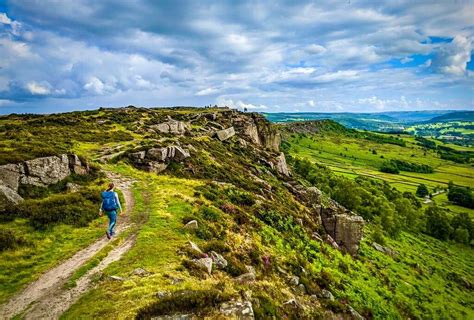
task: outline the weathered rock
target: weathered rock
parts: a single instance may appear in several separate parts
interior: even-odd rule
[[[363,235],[363,229],[364,221],[362,217],[352,214],[343,207],[332,201],[329,206],[321,209],[321,217],[323,225],[328,235],[332,237],[337,244],[342,247],[348,252],[353,255],[357,253],[360,241]]]
[[[383,246],[375,242],[373,242],[372,245],[373,248],[376,249],[376,250],[389,255],[391,256],[395,256],[396,254],[396,252],[390,248],[386,247]]]
[[[163,163],[155,161],[151,161],[149,162],[148,162],[145,168],[147,171],[156,173],[160,173],[167,169],[168,165],[167,163]]]
[[[190,156],[189,152],[188,152],[182,148],[178,146],[174,146],[172,147],[168,147],[174,149],[173,155],[173,159],[179,161],[181,161]]]
[[[140,151],[138,152],[130,153],[129,156],[130,159],[136,162],[142,163],[141,162],[144,160],[146,153],[145,151]]]
[[[321,203],[322,199],[322,193],[318,188],[314,187],[310,187],[306,190],[310,202],[317,205]]]
[[[202,251],[194,242],[190,241],[189,242],[191,250],[197,253],[198,254],[202,255],[203,253]]]
[[[307,294],[306,293],[306,286],[305,288],[304,284],[300,284],[296,287],[295,291],[296,289],[296,293],[300,294],[301,295]]]
[[[142,277],[145,277],[150,275],[151,273],[142,268],[137,268],[133,270],[132,274],[135,275]]]
[[[195,315],[191,314],[175,314],[171,315],[166,315],[149,318],[152,320],[192,320],[196,319]]]
[[[146,153],[146,157],[152,160],[160,161],[164,161],[167,159],[168,153],[168,148],[151,148],[153,149],[149,149]]]
[[[252,143],[259,145],[261,145],[261,140],[258,132],[258,128],[256,124],[252,121],[245,124],[243,128],[243,134],[249,138]]]
[[[196,220],[193,220],[189,221],[189,222],[185,224],[184,228],[189,229],[198,229],[198,222]]]
[[[280,153],[280,155],[276,158],[276,162],[275,166],[278,173],[283,174],[281,175],[289,176],[290,174],[286,161],[286,159],[284,153]]]
[[[4,165],[0,166],[0,185],[3,185],[8,187],[14,191],[18,190],[20,178],[23,173],[24,175],[24,168],[22,164],[6,164],[8,165]]]
[[[155,130],[157,132],[163,133],[178,134],[183,134],[187,131],[187,127],[185,123],[180,121],[174,120],[170,118],[167,122],[165,122],[155,125],[151,126],[151,128]]]
[[[64,154],[59,156],[54,156],[39,158],[23,162],[25,165],[25,175],[21,177],[20,183],[41,186],[45,186],[56,183],[64,179],[70,175],[69,162],[67,155]]]
[[[328,299],[332,301],[334,300],[334,296],[333,295],[329,290],[323,289],[321,293],[321,297],[325,299]]]
[[[233,279],[237,282],[241,284],[247,284],[252,282],[255,281],[256,277],[257,276],[253,273],[250,272],[243,274]]]
[[[254,319],[254,314],[251,302],[247,300],[245,301],[231,301],[224,303],[220,306],[220,311],[224,317],[228,317],[232,319],[246,320],[250,320]]]
[[[352,308],[353,307],[349,305],[348,308],[349,314],[351,315],[351,319],[354,320],[364,320],[365,318],[359,314],[356,310]]]
[[[15,191],[6,186],[0,185],[0,211],[3,210],[7,209],[23,201],[23,198]]]
[[[88,166],[86,163],[82,163],[78,156],[74,154],[69,154],[68,157],[69,163],[69,167],[70,171],[76,174],[80,175],[84,175],[88,174],[89,170]]]
[[[295,286],[299,285],[299,280],[301,279],[297,276],[293,275],[294,276],[291,276],[289,281],[290,285]]]
[[[230,138],[235,135],[235,132],[234,127],[229,127],[229,128],[217,131],[216,133],[217,137],[220,141],[224,141]]]
[[[364,221],[362,217],[355,215],[349,215],[345,214],[343,215],[337,215],[336,231],[334,240],[341,246],[342,246],[352,255],[356,254],[359,248],[359,244],[361,240],[363,235],[363,231]]]
[[[338,249],[339,249],[339,245],[336,242],[330,235],[326,234],[324,238],[325,238],[325,242],[332,246],[333,248]]]
[[[249,273],[254,273],[252,274],[256,275],[256,271],[254,267],[250,265],[246,265],[245,267]]]
[[[210,256],[213,261],[213,262],[218,268],[223,269],[227,267],[228,263],[226,259],[221,255],[214,251],[210,251]]]
[[[125,278],[113,275],[114,276],[111,276],[107,277],[111,280],[118,281],[123,281],[127,280]]]
[[[197,259],[193,260],[196,265],[206,270],[209,275],[212,273],[213,260],[210,258],[200,258],[202,259]]]
[[[78,192],[81,188],[81,186],[77,184],[68,182],[66,185],[66,190],[69,192]]]

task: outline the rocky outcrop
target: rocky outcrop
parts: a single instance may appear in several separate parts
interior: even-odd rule
[[[185,133],[187,129],[187,125],[183,122],[175,120],[168,118],[168,121],[155,125],[153,125],[150,127],[158,133],[179,134],[183,134]]]
[[[284,153],[280,153],[278,157],[276,159],[275,168],[277,172],[281,174],[286,176],[290,176],[290,172],[287,165],[286,160]]]
[[[171,145],[173,146],[169,146],[160,148],[152,148],[148,150],[136,152],[128,154],[128,157],[136,167],[141,168],[148,171],[153,172],[159,173],[163,171],[167,168],[169,162],[172,160],[180,162],[191,156],[188,151],[179,146]]]
[[[0,185],[0,211],[4,210],[23,201],[23,198],[15,191],[6,186]]]
[[[25,174],[20,179],[20,183],[39,186],[45,186],[59,182],[69,176],[71,172],[69,166],[69,155],[63,154],[64,155],[39,158],[27,161],[24,162]]]
[[[220,141],[224,141],[230,138],[235,135],[235,132],[234,127],[229,127],[229,128],[217,131],[216,133],[217,137]]]
[[[19,185],[21,176],[24,175],[24,168],[23,164],[6,164],[8,165],[4,165],[0,166],[0,185],[3,185],[15,191],[18,190]]]
[[[270,151],[279,152],[280,149],[281,137],[279,130],[268,121],[261,115],[257,113],[243,114],[229,113],[228,117],[232,120],[232,124],[235,128],[238,135],[248,140],[256,145],[262,146]]]
[[[339,246],[343,248],[348,252],[353,255],[357,253],[363,234],[364,221],[362,217],[353,214],[333,201],[331,201],[330,205],[321,209],[321,217],[324,228],[328,234],[337,244]]]

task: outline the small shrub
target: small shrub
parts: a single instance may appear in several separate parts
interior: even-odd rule
[[[254,304],[254,314],[256,319],[276,319],[278,315],[277,312],[278,308],[273,299],[270,298],[262,294],[258,294],[260,295],[255,296],[255,299],[259,302],[256,304]]]
[[[220,217],[220,212],[216,209],[217,208],[204,206],[205,207],[201,207],[199,211],[200,215],[206,220],[211,221],[217,221]]]
[[[15,235],[15,234],[12,230],[8,230],[0,229],[0,252],[11,249],[13,249],[20,246],[27,245],[28,243],[23,237]]]
[[[244,263],[240,260],[236,258],[233,256],[226,256],[226,261],[227,259],[228,264],[225,270],[230,275],[234,277],[236,277],[248,272],[246,268]]]

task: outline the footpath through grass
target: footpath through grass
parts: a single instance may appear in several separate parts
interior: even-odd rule
[[[176,271],[180,268],[181,258],[177,252],[178,248],[186,243],[188,238],[183,228],[182,218],[190,214],[193,208],[193,201],[194,187],[201,185],[200,181],[185,179],[181,179],[144,173],[125,165],[118,165],[112,170],[138,181],[135,185],[135,208],[132,218],[139,219],[142,223],[139,228],[135,244],[124,256],[120,261],[113,263],[106,269],[97,287],[86,294],[61,317],[65,319],[96,318],[105,316],[115,319],[133,318],[139,308],[154,300],[158,291],[174,290],[186,288],[201,288],[211,287],[216,280],[209,279],[201,281],[191,277],[186,273]],[[152,273],[147,277],[140,277],[132,274],[136,268],[142,268]],[[125,281],[111,281],[106,278],[112,275],[123,277]],[[173,277],[179,278],[180,284],[173,284]]]

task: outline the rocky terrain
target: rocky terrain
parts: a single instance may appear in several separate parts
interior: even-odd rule
[[[62,282],[55,284],[53,302],[65,294],[75,298],[50,314],[67,318],[108,316],[113,318],[162,319],[197,319],[205,317],[213,319],[265,319],[276,318],[299,319],[361,319],[384,315],[389,317],[399,311],[385,311],[381,304],[364,306],[364,293],[356,288],[381,258],[374,259],[373,254],[398,260],[395,250],[375,242],[370,246],[364,245],[364,234],[368,223],[360,216],[338,203],[311,183],[315,179],[295,169],[283,151],[281,130],[258,113],[244,113],[229,109],[196,109],[192,108],[150,109],[128,107],[117,109],[103,109],[81,113],[27,117],[13,115],[0,119],[9,125],[9,132],[3,135],[3,144],[10,146],[0,160],[0,193],[4,225],[15,239],[20,239],[15,229],[19,223],[32,222],[32,233],[54,234],[56,228],[66,228],[70,225],[81,230],[91,230],[87,243],[97,249],[75,265]],[[130,181],[126,189],[127,203],[135,203],[127,213],[127,230],[121,230],[116,241],[107,246],[93,237],[103,233],[95,215],[94,201],[107,180],[96,172],[100,170],[117,180]],[[34,311],[44,312],[49,300],[42,296],[29,309],[28,317],[34,317]],[[21,142],[32,147],[9,153],[15,143],[6,136],[29,137]],[[39,151],[33,145],[41,145],[50,132],[54,132],[57,143]],[[5,302],[15,293],[21,297],[24,286],[12,280]],[[3,252],[6,257],[29,246],[19,240]],[[71,216],[61,217],[63,209],[50,213],[58,217],[51,220],[46,207],[58,204]],[[67,201],[76,201],[80,207],[83,198],[88,198],[83,210],[68,210]],[[318,132],[308,124],[300,124],[304,132]],[[41,275],[30,268],[25,274],[32,279]],[[69,283],[79,288],[64,291],[60,286]],[[59,261],[43,262],[44,268],[57,265]],[[30,217],[26,204],[35,208]],[[42,246],[31,251],[40,256]],[[58,242],[67,245],[72,239],[63,239]],[[390,282],[381,276],[380,285]],[[115,301],[111,305],[99,301]],[[83,243],[74,250],[85,247]]]

